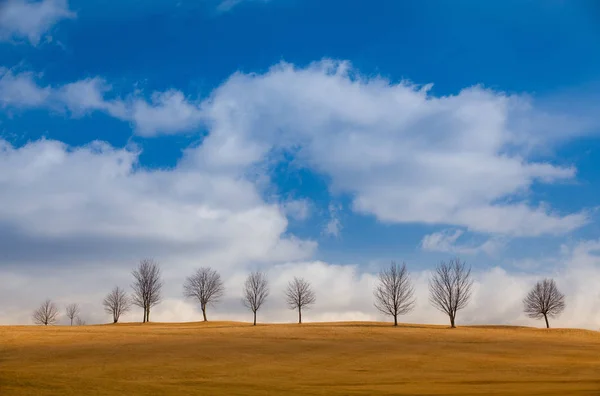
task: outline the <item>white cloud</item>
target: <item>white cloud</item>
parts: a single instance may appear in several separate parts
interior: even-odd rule
[[[56,141],[40,140],[17,149],[0,140],[0,187],[4,192],[0,209],[0,222],[11,227],[17,232],[44,238],[70,238],[81,236],[100,238],[129,238],[180,244],[212,244],[226,246],[233,243],[245,250],[244,259],[266,259],[278,249],[290,249],[287,253],[304,255],[304,248],[312,248],[299,241],[279,238],[288,225],[279,206],[266,204],[259,195],[253,184],[240,178],[183,165],[172,171],[152,171],[136,168],[138,152],[113,148],[100,141],[81,148],[70,148]]]
[[[76,14],[69,10],[68,4],[66,0],[44,0],[40,1],[24,0],[8,0],[0,5],[0,41],[4,40],[27,39],[32,45],[38,45],[42,37],[50,31],[53,26],[62,20],[75,18]]]
[[[38,107],[46,104],[52,92],[50,87],[40,87],[35,80],[35,76],[29,72],[14,74],[11,70],[0,68],[0,108],[14,107],[19,108]]]
[[[154,92],[148,102],[138,95],[132,94],[125,98],[118,97],[112,98],[106,98],[113,91],[113,87],[100,77],[84,79],[58,87],[42,86],[37,82],[34,74],[30,72],[15,73],[10,70],[0,68],[0,105],[5,108],[15,108],[19,109],[44,107],[59,110],[67,110],[75,117],[80,117],[94,111],[101,111],[121,120],[131,122],[137,134],[143,136],[153,136],[159,134],[168,134],[189,131],[198,127],[202,121],[202,113],[198,105],[193,104],[178,91]]]
[[[529,98],[507,95],[477,86],[468,88],[455,95],[436,97],[429,94],[430,86],[419,87],[406,82],[394,84],[378,77],[366,78],[357,74],[348,63],[325,60],[301,69],[282,62],[263,75],[236,73],[202,102],[192,100],[179,91],[154,92],[148,101],[139,93],[108,98],[112,88],[101,79],[89,79],[54,88],[37,86],[31,74],[4,74],[9,77],[0,92],[4,107],[64,106],[76,117],[92,110],[102,111],[133,124],[137,133],[145,136],[191,131],[203,126],[210,132],[201,147],[190,154],[188,160],[202,166],[238,173],[264,162],[274,150],[293,150],[297,163],[327,176],[333,193],[342,193],[352,197],[351,207],[355,212],[372,215],[382,222],[436,224],[462,227],[473,232],[515,236],[561,235],[588,223],[587,212],[557,213],[546,203],[530,203],[531,187],[539,183],[558,183],[574,179],[577,170],[572,166],[562,166],[528,159],[530,136],[542,134],[549,123],[539,121],[540,113]],[[333,235],[339,232],[340,221],[333,217],[327,227]]]
[[[140,99],[134,99],[131,106],[130,115],[131,120],[134,124],[138,133],[143,136],[150,136],[162,133],[175,133],[189,130],[194,128],[199,125],[202,119],[201,114],[198,107],[187,100],[180,91],[171,90],[166,92],[153,94],[150,103]]]
[[[536,110],[524,98],[509,96],[475,86],[451,96],[437,97],[428,94],[428,87],[418,87],[405,82],[394,84],[377,77],[367,78],[357,75],[347,62],[322,61],[302,69],[283,63],[260,75],[235,74],[203,104],[211,131],[202,148],[213,153],[210,160],[219,163],[221,151],[229,157],[239,152],[240,167],[260,161],[274,147],[295,149],[298,161],[327,176],[331,181],[331,190],[353,196],[352,207],[357,212],[374,215],[382,222],[445,224],[465,227],[471,231],[519,236],[566,233],[587,223],[586,213],[558,214],[546,206],[528,204],[527,197],[533,184],[558,182],[575,178],[575,168],[528,160],[518,148],[523,137],[512,126],[529,114],[535,120]]]
[[[490,255],[495,253],[505,244],[501,237],[491,237],[481,243],[460,244],[456,242],[464,233],[464,231],[459,229],[448,229],[430,234],[424,236],[421,242],[421,248],[426,251],[443,252],[447,253],[468,254],[476,254],[480,252],[483,252]]]

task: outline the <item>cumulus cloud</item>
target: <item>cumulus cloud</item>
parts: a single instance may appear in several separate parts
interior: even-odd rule
[[[50,31],[54,25],[63,20],[75,18],[76,14],[69,9],[67,0],[43,0],[39,1],[25,0],[8,0],[0,5],[0,41],[5,40],[14,40],[27,39],[32,45],[38,45],[42,37]]]
[[[332,192],[346,194],[353,198],[351,207],[355,212],[372,215],[382,222],[439,224],[463,227],[470,231],[515,236],[559,235],[575,230],[588,222],[588,213],[557,213],[547,203],[531,204],[528,199],[533,185],[540,183],[559,183],[576,177],[576,168],[528,159],[525,149],[519,150],[533,130],[532,123],[540,116],[532,103],[523,97],[507,95],[477,86],[464,89],[456,95],[437,97],[429,94],[430,86],[420,87],[407,82],[391,83],[379,77],[362,77],[345,62],[321,61],[302,69],[282,62],[263,75],[236,73],[202,102],[191,100],[180,91],[154,92],[148,101],[139,95],[106,98],[111,87],[100,79],[89,79],[54,88],[36,86],[31,74],[4,72],[6,81],[0,88],[4,106],[31,107],[61,103],[76,116],[95,109],[132,123],[137,133],[145,136],[188,131],[204,126],[210,131],[198,153],[198,160],[208,167],[227,168],[238,171],[265,161],[274,150],[293,151],[297,163],[327,176]],[[537,133],[543,133],[546,124],[540,124]]]
[[[170,134],[192,130],[200,125],[202,121],[202,113],[198,104],[194,104],[180,92],[174,90],[153,93],[149,100],[134,94],[127,95],[123,97],[114,97],[113,87],[100,77],[88,78],[63,85],[55,87],[40,84],[36,75],[30,72],[15,72],[5,68],[0,68],[0,105],[5,108],[25,109],[30,108],[50,108],[61,111],[67,111],[74,117],[80,117],[95,111],[101,111],[121,120],[131,122],[137,134],[146,137],[162,134]]]
[[[248,164],[258,161],[274,147],[295,149],[298,161],[330,178],[332,190],[353,196],[352,207],[356,212],[375,215],[382,222],[448,224],[465,227],[472,231],[522,236],[566,233],[588,222],[585,213],[557,214],[544,204],[532,205],[526,200],[533,183],[550,183],[573,179],[576,169],[529,160],[519,151],[512,116],[521,118],[536,111],[523,98],[509,96],[477,86],[465,89],[456,95],[437,97],[429,95],[428,89],[405,82],[394,84],[378,77],[368,78],[360,76],[345,62],[322,61],[301,69],[282,62],[263,75],[237,73],[217,89],[203,107],[212,130],[202,149],[216,153],[210,160],[219,162],[218,153],[239,152]]]

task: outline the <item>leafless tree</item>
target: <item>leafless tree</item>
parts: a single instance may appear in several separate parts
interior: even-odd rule
[[[316,296],[309,282],[302,278],[293,277],[295,278],[289,282],[285,292],[287,305],[291,309],[298,309],[298,323],[302,324],[302,308],[307,308],[316,302]]]
[[[244,287],[244,296],[242,301],[245,306],[253,312],[254,318],[253,325],[256,325],[256,320],[257,312],[263,304],[269,294],[268,280],[265,274],[257,271],[258,272],[252,272],[246,279]]]
[[[78,316],[76,319],[76,325],[79,326],[85,326],[87,324],[85,320],[84,320],[80,317]]]
[[[58,319],[59,311],[56,305],[49,299],[47,299],[42,303],[38,309],[34,311],[33,315],[33,319],[36,324],[44,324],[42,325],[54,324]]]
[[[161,278],[161,271],[158,263],[151,259],[143,259],[132,273],[134,277],[134,282],[131,286],[133,289],[133,294],[131,302],[135,305],[142,308],[144,312],[143,322],[149,322],[150,309],[161,301],[161,291],[163,284]]]
[[[392,262],[389,268],[383,269],[379,274],[379,284],[374,291],[375,301],[374,305],[382,314],[393,316],[394,320],[394,327],[398,324],[397,319],[398,315],[408,314],[414,307],[415,302],[414,295],[414,290],[405,262],[401,266],[396,263]]]
[[[547,328],[550,328],[548,318],[549,317],[553,318],[561,314],[565,307],[565,296],[559,291],[555,282],[553,279],[545,279],[541,281],[538,281],[523,301],[525,313],[531,318],[538,319],[544,318]]]
[[[204,321],[207,321],[206,311],[207,305],[212,305],[219,301],[224,292],[224,285],[219,274],[214,270],[208,267],[203,267],[195,271],[193,275],[187,277],[183,287],[183,293],[186,298],[190,298],[197,299],[200,304]]]
[[[70,324],[72,327],[74,319],[79,316],[80,310],[79,305],[75,303],[66,306],[66,315],[70,320]]]
[[[432,305],[449,316],[452,329],[455,328],[455,322],[457,311],[466,307],[471,297],[473,281],[471,277],[471,268],[466,266],[465,262],[461,262],[457,257],[449,261],[449,263],[442,262],[437,266],[433,275],[429,282],[430,297],[430,301]]]
[[[125,291],[118,286],[117,286],[104,298],[103,302],[104,308],[106,313],[111,314],[113,319],[113,323],[117,323],[121,315],[129,311],[131,307],[131,302]]]

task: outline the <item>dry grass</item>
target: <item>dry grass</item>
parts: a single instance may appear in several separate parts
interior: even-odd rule
[[[252,326],[230,322],[216,322],[205,324],[132,324],[77,327],[40,327],[26,326],[0,327],[0,395],[268,395],[392,395],[403,394],[436,395],[532,394],[541,395],[600,395],[600,334],[592,331],[564,329],[538,329],[496,326],[465,327],[456,329],[432,326],[404,326],[396,328],[380,323],[350,323]]]

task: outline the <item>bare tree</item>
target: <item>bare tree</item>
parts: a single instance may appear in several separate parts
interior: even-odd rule
[[[87,324],[85,320],[84,320],[80,317],[78,316],[76,319],[76,325],[79,326],[85,326]]]
[[[298,309],[298,323],[302,324],[302,308],[307,308],[316,302],[316,295],[312,289],[309,282],[302,278],[293,277],[295,278],[291,281],[290,281],[285,292],[287,305],[291,309]]]
[[[374,305],[382,314],[393,316],[394,320],[394,326],[398,325],[397,319],[398,315],[408,314],[414,307],[415,302],[414,295],[414,291],[405,262],[401,266],[396,263],[392,262],[389,268],[382,270],[379,274],[379,284],[374,291],[375,301]]]
[[[52,324],[56,323],[59,315],[59,311],[56,305],[49,299],[46,299],[41,305],[38,309],[34,311],[33,315],[33,319],[36,324],[41,324],[45,325]]]
[[[129,311],[131,307],[131,302],[125,291],[118,286],[117,286],[104,298],[103,302],[104,308],[106,313],[111,314],[113,319],[113,323],[117,323],[121,315]]]
[[[253,325],[256,325],[256,320],[257,312],[263,304],[269,294],[268,280],[265,274],[261,272],[252,272],[246,279],[244,287],[244,296],[242,301],[245,307],[246,307],[252,311],[254,316]]]
[[[161,301],[161,291],[163,284],[161,280],[161,271],[158,263],[151,259],[143,259],[132,273],[134,277],[134,282],[131,286],[133,289],[132,303],[142,308],[144,312],[143,323],[149,322],[150,309]]]
[[[208,267],[203,267],[195,271],[193,275],[187,277],[183,287],[183,293],[186,298],[190,298],[197,299],[200,304],[204,321],[207,321],[206,311],[207,305],[212,305],[219,301],[224,292],[224,286],[220,276],[216,271]]]
[[[430,298],[430,302],[434,307],[448,315],[450,319],[451,327],[455,329],[455,322],[457,311],[466,307],[471,297],[473,281],[471,277],[471,267],[467,268],[465,263],[456,258],[449,261],[449,263],[442,262],[437,266],[433,275],[429,282]]]
[[[561,314],[565,307],[565,296],[559,291],[555,282],[553,279],[545,279],[541,281],[538,281],[523,301],[525,313],[531,318],[538,319],[544,318],[547,328],[550,328],[548,318],[549,317],[553,318]]]
[[[66,315],[70,320],[70,324],[72,327],[73,323],[73,320],[79,315],[80,311],[79,305],[75,303],[66,306]]]

